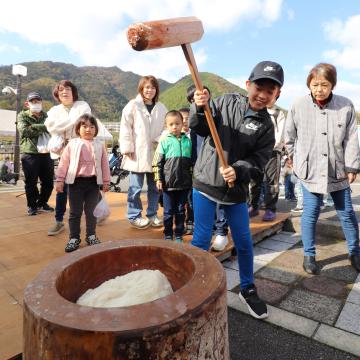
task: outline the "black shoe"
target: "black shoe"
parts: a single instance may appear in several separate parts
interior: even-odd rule
[[[249,285],[248,287],[240,291],[239,296],[240,300],[245,304],[247,305],[250,314],[255,318],[259,319],[263,319],[267,317],[268,316],[267,307],[265,303],[258,297],[257,292],[255,285]]]
[[[37,208],[34,208],[28,207],[28,211],[27,212],[29,216],[33,216],[38,214]]]
[[[97,237],[96,235],[91,235],[86,238],[86,241],[89,246],[94,245],[101,243],[101,242]]]
[[[54,212],[54,208],[51,207],[47,204],[45,204],[41,206],[38,206],[38,212]]]
[[[320,268],[315,259],[315,256],[304,256],[303,267],[303,268],[307,273],[316,275],[317,274],[320,272]]]
[[[358,272],[360,272],[360,255],[358,254],[353,254],[355,255],[350,255],[349,259],[353,268]]]
[[[71,238],[68,242],[65,248],[65,252],[71,252],[77,250],[80,246],[80,244],[81,240],[76,238]]]

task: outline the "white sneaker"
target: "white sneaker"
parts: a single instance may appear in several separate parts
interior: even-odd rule
[[[212,244],[212,249],[215,251],[223,251],[227,245],[228,243],[228,237],[223,235],[216,235],[216,236]]]
[[[147,218],[146,218],[139,217],[132,221],[130,221],[130,223],[131,225],[139,229],[143,229],[147,228],[151,225],[151,221]]]
[[[151,223],[151,226],[156,227],[161,227],[163,225],[163,221],[156,215],[150,218],[149,219]]]

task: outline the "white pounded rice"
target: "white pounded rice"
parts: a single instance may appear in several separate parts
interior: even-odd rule
[[[77,304],[86,306],[97,307],[124,307],[149,302],[155,300],[173,293],[171,285],[165,275],[158,270],[138,270],[129,273],[106,281],[94,289],[89,289],[77,300]]]

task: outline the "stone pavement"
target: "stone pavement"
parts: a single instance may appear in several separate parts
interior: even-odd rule
[[[298,234],[283,231],[257,244],[254,249],[255,261],[255,282],[260,296],[269,304],[270,314],[267,322],[285,328],[294,332],[355,355],[360,357],[360,275],[351,267],[347,258],[346,243],[342,240],[319,238],[317,248],[317,257],[322,267],[321,275],[313,276],[304,272],[302,268],[302,261],[303,257],[301,241]],[[227,276],[228,296],[228,306],[248,314],[247,308],[238,300],[239,285],[237,261],[235,257],[223,263]]]

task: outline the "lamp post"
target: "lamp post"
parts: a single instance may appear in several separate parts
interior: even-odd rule
[[[19,137],[19,133],[17,125],[17,121],[18,115],[21,109],[21,82],[23,77],[27,75],[27,68],[22,65],[12,65],[12,74],[16,76],[17,78],[16,90],[9,86],[7,86],[1,91],[7,94],[12,93],[16,95],[16,108],[15,131],[15,138],[14,159],[14,171],[16,182],[19,178],[20,170],[20,152]]]

